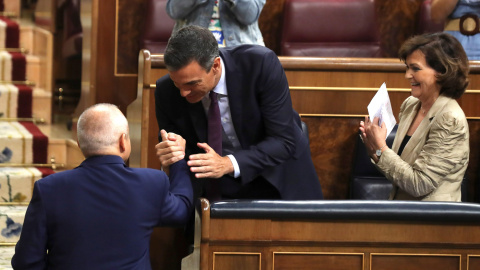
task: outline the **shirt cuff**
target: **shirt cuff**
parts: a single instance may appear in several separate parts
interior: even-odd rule
[[[229,158],[233,165],[234,169],[233,177],[236,178],[240,177],[240,169],[238,164],[234,156],[232,155],[227,155],[228,159]]]

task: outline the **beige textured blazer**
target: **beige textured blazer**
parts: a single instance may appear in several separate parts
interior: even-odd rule
[[[461,201],[461,183],[469,162],[469,130],[467,121],[463,111],[455,100],[444,96],[439,96],[406,145],[401,156],[397,155],[400,146],[421,105],[420,101],[416,98],[411,96],[404,101],[400,109],[399,118],[399,124],[392,148],[383,152],[376,166],[394,185],[389,199],[398,200],[450,201]]]

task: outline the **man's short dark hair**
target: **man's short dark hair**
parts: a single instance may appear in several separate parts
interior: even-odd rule
[[[437,82],[441,87],[440,94],[456,99],[462,96],[469,83],[468,77],[469,69],[469,63],[465,52],[461,44],[456,38],[449,34],[440,31],[439,33],[427,34],[415,36],[406,41],[399,50],[399,58],[406,62],[406,58],[415,51],[419,50],[425,55],[426,63],[433,69],[438,72],[437,78]]]
[[[204,69],[209,72],[213,64],[215,58],[219,56],[218,44],[214,36],[208,29],[194,25],[190,25],[182,28],[172,35],[169,40],[164,55],[164,61],[166,66],[169,71],[176,71],[184,67],[193,61],[195,61]]]

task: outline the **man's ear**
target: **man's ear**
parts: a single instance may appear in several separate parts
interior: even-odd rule
[[[216,57],[214,60],[214,62],[212,68],[212,70],[213,68],[215,72],[218,72],[219,71],[221,66],[221,62],[220,57]]]
[[[126,140],[127,140],[125,132],[124,134],[123,132],[119,139],[119,149],[122,154],[126,149]]]

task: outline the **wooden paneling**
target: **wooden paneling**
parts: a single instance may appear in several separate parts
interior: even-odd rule
[[[467,259],[467,269],[469,270],[480,269],[480,256],[478,255],[469,255]]]
[[[243,215],[236,217],[219,215],[218,211],[215,217],[210,216],[210,206],[207,200],[202,200],[201,228],[197,227],[195,231],[201,235],[201,247],[199,251],[202,261],[200,269],[218,269],[211,266],[217,262],[217,254],[261,254],[261,270],[296,269],[331,269],[394,270],[407,269],[411,270],[438,269],[442,270],[479,269],[480,263],[480,230],[478,230],[478,222],[450,222],[412,219],[398,220],[387,217],[381,220],[369,218],[362,219],[344,218],[340,219],[295,217],[286,215],[282,218],[263,218],[256,213],[250,217]],[[222,265],[232,265],[240,258],[224,255]],[[219,269],[237,269],[228,267]]]
[[[224,269],[235,270],[261,270],[261,253],[250,253],[228,252],[213,252],[213,269],[217,269],[220,270]]]
[[[265,42],[265,46],[271,49],[278,54],[280,53],[280,43],[282,31],[283,18],[283,14],[284,4],[285,0],[267,0],[258,21],[259,27]]]
[[[138,63],[137,59],[140,48],[139,43],[142,31],[138,29],[143,29],[144,23],[146,4],[146,0],[116,0],[116,9],[117,13],[116,18],[116,64],[116,75],[125,74],[136,76],[137,73]]]
[[[135,48],[136,41],[132,39],[139,30],[135,28],[137,23],[122,23],[134,14],[119,14],[118,11],[126,12],[131,7],[127,4],[134,1],[118,0],[86,0],[82,2],[82,23],[84,27],[83,57],[84,60],[82,70],[82,95],[76,113],[79,114],[87,107],[93,104],[103,102],[116,104],[125,113],[126,107],[134,101],[136,97],[136,91],[138,56],[138,46]],[[117,50],[127,55],[131,55],[124,52],[134,49],[134,59],[127,60],[123,57],[117,62]],[[129,70],[133,74],[116,74],[117,66],[114,64],[118,62],[126,68],[119,67],[120,72],[125,72]],[[129,42],[122,42],[117,48],[117,36],[121,36],[119,41],[125,41],[122,39],[129,39]],[[122,22],[119,28],[117,25],[117,15],[121,16],[118,19]],[[137,15],[132,20],[134,21],[143,16]],[[144,1],[138,0],[134,3],[139,3]],[[134,69],[127,68],[133,65]]]
[[[308,253],[296,252],[288,253],[274,252],[274,258],[273,262],[275,270],[287,270],[310,269],[318,269],[341,270],[347,269],[354,270],[363,270],[363,254],[353,254],[331,253]]]
[[[150,256],[152,269],[180,269],[181,263],[181,259],[187,255],[188,255],[188,249],[184,234],[184,228],[158,227],[160,228],[155,228],[151,236],[150,245]]]
[[[462,270],[460,261],[461,257],[460,255],[430,255],[426,254],[422,255],[404,254],[371,254],[371,270],[402,270],[406,269],[413,270],[423,270],[427,269],[444,270]]]
[[[356,117],[347,118],[345,117],[329,117],[303,116],[302,120],[307,124],[309,131],[311,153],[313,162],[322,187],[323,193],[325,199],[344,199],[348,198],[349,186],[349,181],[352,167],[352,163],[359,123],[362,118]]]
[[[415,30],[417,21],[418,13],[420,5],[423,0],[402,0],[398,1],[380,0],[375,0],[377,22],[379,29],[381,47],[384,53],[384,57],[398,57],[398,51],[401,45],[406,39],[415,34]]]

